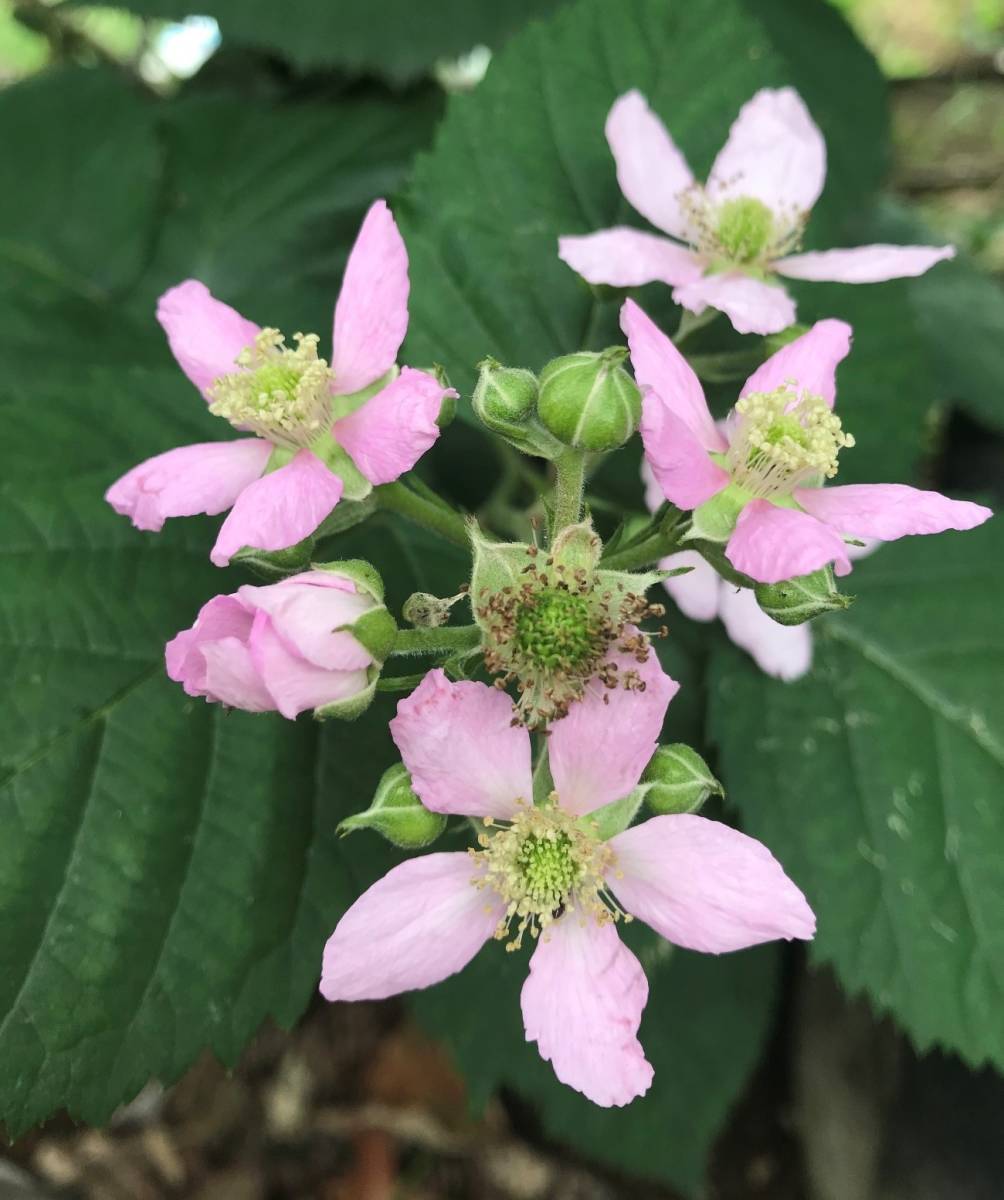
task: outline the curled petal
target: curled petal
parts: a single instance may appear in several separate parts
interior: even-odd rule
[[[602,1107],[622,1106],[648,1091],[654,1073],[636,1036],[649,991],[645,974],[635,955],[622,943],[613,924],[598,925],[571,912],[544,932],[531,958],[529,972],[520,998],[527,1041],[535,1041],[542,1058],[551,1063],[558,1079]]]
[[[462,969],[492,935],[505,909],[492,893],[477,889],[472,882],[475,869],[468,853],[434,853],[405,861],[392,869],[364,893],[344,915],[325,946],[320,991],[329,1000],[381,999],[409,990],[429,987]]]
[[[227,639],[246,644],[254,617],[235,596],[221,595],[213,598],[202,607],[194,624],[190,629],[179,632],[165,647],[165,658],[168,677],[182,684],[188,694],[194,696],[206,696],[206,666],[202,648],[206,644]]]
[[[726,487],[730,481],[727,472],[715,463],[684,421],[672,412],[661,396],[648,390],[644,396],[640,430],[647,462],[657,483],[665,497],[680,508],[690,510],[696,508]]]
[[[992,510],[976,503],[953,500],[938,493],[898,484],[865,484],[795,490],[795,498],[807,513],[848,536],[891,541],[907,535],[940,533],[946,530],[969,530],[982,524],[993,515]]]
[[[956,252],[953,246],[932,247],[876,244],[850,249],[839,249],[793,255],[776,261],[772,268],[782,275],[795,279],[852,283],[874,283],[896,278],[911,277],[923,274],[938,262],[954,258]]]
[[[616,856],[616,866],[607,879],[623,908],[677,946],[712,953],[723,953],[781,938],[812,939],[816,920],[804,897],[767,848],[759,842],[723,824],[690,814],[656,816],[613,837],[608,843]]]
[[[435,812],[485,817],[510,818],[518,811],[517,801],[532,803],[530,740],[526,730],[513,724],[512,702],[504,693],[478,682],[450,682],[441,668],[430,671],[412,694],[398,703],[397,715],[390,723],[391,734],[411,775],[414,789],[426,807]]]
[[[794,322],[796,314],[794,302],[782,286],[761,281],[737,272],[726,272],[705,276],[694,282],[675,288],[673,294],[674,301],[691,311],[700,314],[709,306],[725,313],[738,333],[772,334],[786,328]]]
[[[838,533],[808,513],[776,506],[759,498],[747,504],[740,514],[725,551],[727,558],[738,571],[759,582],[774,583],[812,573],[833,562],[838,574],[846,574],[850,569],[844,541]]]
[[[794,626],[784,626],[776,622],[761,609],[752,590],[735,587],[722,581],[720,600],[720,616],[731,641],[749,654],[764,673],[789,682],[802,677],[810,669],[812,660],[812,634],[809,622]]]
[[[260,328],[229,306],[216,299],[203,284],[195,280],[187,280],[164,293],[158,301],[157,318],[167,335],[172,353],[191,382],[203,393],[217,378],[236,371],[236,360],[241,351],[252,345]]]
[[[300,450],[288,464],[261,477],[242,492],[220,530],[210,558],[216,566],[226,566],[232,555],[245,546],[270,551],[288,548],[312,534],[337,504],[343,489],[342,482],[310,450]]]
[[[382,199],[374,202],[368,210],[349,256],[334,314],[332,362],[337,394],[350,394],[365,388],[386,373],[394,364],[408,325],[408,257],[404,242],[386,202]]]
[[[700,277],[703,270],[693,252],[661,236],[625,227],[614,227],[583,236],[566,235],[559,238],[559,258],[590,283],[623,288],[641,286],[651,282],[659,282],[672,286],[683,284]]]
[[[835,319],[826,319],[816,323],[803,335],[783,347],[768,359],[748,378],[741,391],[741,396],[756,392],[770,392],[788,383],[794,383],[798,391],[821,397],[833,408],[836,392],[836,368],[850,350],[852,330],[848,323]]]

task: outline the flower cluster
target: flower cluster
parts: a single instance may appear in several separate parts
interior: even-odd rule
[[[440,374],[396,365],[408,321],[408,256],[389,208],[378,200],[364,217],[336,303],[329,359],[317,335],[256,326],[191,279],[161,296],[157,313],[176,359],[213,414],[242,436],[163,451],[111,485],[106,499],[141,530],[158,531],[169,517],[226,513],[210,555],[218,567],[234,562],[270,580],[212,598],[166,648],[167,673],[191,696],[249,712],[354,719],[371,703],[378,687],[404,693],[388,729],[401,758],[382,774],[369,810],[346,815],[338,831],[375,830],[402,850],[424,850],[454,821],[455,849],[406,858],[345,911],[323,950],[320,989],[329,1000],[377,999],[435,984],[461,969],[491,940],[530,954],[521,1003],[525,1032],[560,1080],[601,1105],[624,1105],[648,1090],[653,1074],[637,1035],[649,988],[641,963],[619,934],[633,920],[683,949],[718,954],[776,939],[811,939],[816,920],[806,898],[765,846],[699,809],[723,789],[695,749],[659,742],[677,685],[660,663],[666,606],[650,593],[662,584],[683,614],[704,622],[720,614],[731,636],[773,674],[792,679],[810,667],[809,620],[851,603],[836,587],[855,555],[902,535],[971,529],[992,515],[986,507],[898,484],[833,484],[855,440],[835,409],[837,367],[851,349],[851,328],[832,318],[789,333],[743,384],[731,413],[715,421],[694,366],[671,338],[628,296],[620,312],[626,345],[568,353],[533,372],[485,358],[470,405],[507,464],[505,477],[477,514],[463,515],[410,472],[436,441],[457,395]],[[661,279],[691,314],[722,310],[740,332],[773,333],[793,325],[795,307],[775,276],[859,282],[924,271],[952,249],[876,247],[802,254],[796,250],[825,176],[824,142],[797,94],[763,90],[743,108],[703,187],[637,91],[612,106],[606,130],[626,198],[674,241],[627,228],[560,239],[560,256],[591,282],[626,288]],[[387,609],[381,577],[369,563],[320,553],[381,507],[467,548],[471,570],[455,596],[415,593],[402,607],[403,629]],[[591,471],[640,433],[648,513],[590,511],[586,489]],[[418,675],[389,673],[395,657],[422,656]]]

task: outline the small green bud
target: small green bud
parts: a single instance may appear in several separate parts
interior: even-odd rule
[[[691,813],[697,811],[711,794],[724,795],[722,785],[712,774],[703,759],[687,745],[678,743],[658,748],[642,777],[642,786],[647,788],[645,799],[651,809],[659,814]]]
[[[621,365],[627,356],[627,348],[612,347],[600,353],[581,352],[556,359],[547,364],[541,373],[538,414],[545,427],[566,446],[593,452],[612,450],[624,444],[637,429],[641,413],[641,394],[635,383]]]
[[[336,828],[341,837],[360,829],[373,829],[398,848],[409,850],[421,849],[436,840],[446,827],[447,819],[444,815],[431,812],[424,807],[412,788],[408,771],[401,762],[388,769],[381,778],[369,809],[346,818]]]
[[[505,367],[492,358],[487,358],[479,364],[480,375],[472,399],[472,405],[477,416],[490,430],[506,435],[519,436],[534,413],[539,389],[536,376],[529,370]]]
[[[755,588],[755,594],[758,605],[768,616],[781,625],[790,626],[799,625],[825,613],[846,610],[855,599],[838,591],[832,569],[827,567],[810,574],[774,584],[758,584]]]

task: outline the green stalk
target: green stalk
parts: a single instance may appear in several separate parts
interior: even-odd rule
[[[585,479],[586,453],[578,450],[570,449],[554,461],[556,476],[554,492],[554,504],[553,535],[562,529],[580,521]]]
[[[480,628],[474,624],[464,626],[446,626],[431,628],[399,629],[393,645],[390,656],[426,654],[454,653],[466,650],[472,650],[480,644],[482,634]]]
[[[379,507],[386,511],[395,512],[442,537],[446,540],[465,549],[469,547],[467,524],[463,516],[443,503],[435,502],[415,492],[400,481],[378,486],[374,492]]]

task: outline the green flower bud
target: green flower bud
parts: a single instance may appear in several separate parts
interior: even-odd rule
[[[360,829],[373,829],[398,848],[409,850],[421,849],[436,840],[446,827],[447,819],[444,815],[431,812],[424,807],[412,788],[408,771],[401,762],[388,769],[381,778],[369,809],[346,818],[336,828],[341,837]]]
[[[535,413],[539,389],[536,376],[528,370],[505,367],[492,358],[487,358],[479,364],[480,375],[471,401],[475,412],[488,429],[502,437],[518,450],[533,456],[552,459],[564,451],[565,447],[542,426]]]
[[[758,584],[754,589],[757,602],[760,608],[777,623],[787,626],[799,625],[825,613],[845,610],[853,601],[853,597],[840,593],[837,589],[832,569],[828,567],[809,574],[774,584]]]
[[[701,756],[685,744],[674,744],[658,748],[643,775],[642,786],[647,787],[645,799],[650,808],[658,814],[691,813],[697,811],[711,794],[724,795],[722,785],[712,774]]]
[[[547,364],[541,373],[538,414],[545,427],[564,444],[577,449],[595,452],[612,450],[624,444],[637,429],[641,413],[641,394],[635,383],[621,365],[627,356],[627,348],[612,347],[600,353],[581,352],[556,359]]]

